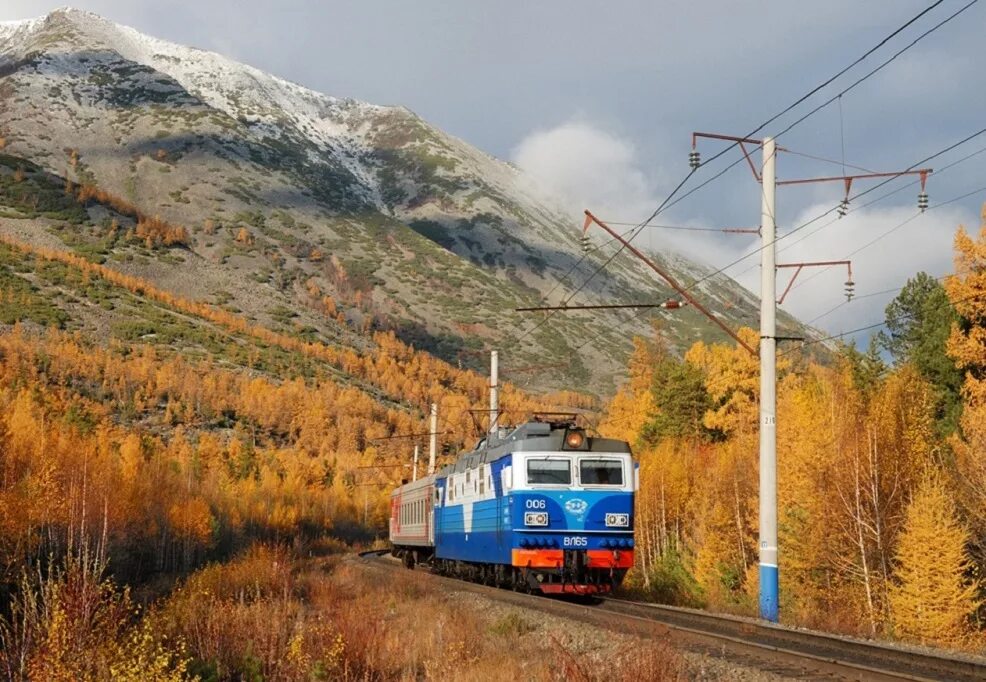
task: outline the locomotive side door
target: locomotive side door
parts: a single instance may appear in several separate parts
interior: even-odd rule
[[[427,541],[430,545],[434,545],[434,523],[435,519],[434,508],[434,501],[435,495],[427,495],[424,502],[426,510],[425,516],[426,532]],[[437,492],[437,487],[433,489]]]
[[[434,488],[433,518],[433,522],[430,526],[429,533],[429,539],[432,545],[435,545],[435,538],[441,534],[442,512],[442,496],[445,488],[436,485]]]

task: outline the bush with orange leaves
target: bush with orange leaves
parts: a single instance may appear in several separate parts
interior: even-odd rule
[[[74,190],[76,200],[83,205],[94,203],[110,208],[117,213],[134,219],[137,223],[135,236],[153,246],[160,245],[169,246],[180,245],[187,246],[190,242],[190,235],[187,228],[169,223],[156,216],[149,216],[143,212],[131,202],[110,193],[91,184],[85,183]],[[70,182],[66,187],[66,192],[69,193]]]
[[[181,682],[191,679],[187,672],[188,658],[180,640],[171,640],[152,630],[150,622],[137,620],[139,613],[127,590],[119,590],[106,575],[106,561],[84,545],[80,551],[68,555],[63,565],[26,571],[16,588],[9,613],[0,619],[0,673],[9,680],[44,680],[48,682],[80,682],[106,680],[125,682]]]

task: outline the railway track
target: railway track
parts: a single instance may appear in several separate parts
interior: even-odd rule
[[[945,680],[959,682],[986,680],[986,659],[940,653],[792,628],[741,617],[709,613],[703,611],[607,598],[592,606],[541,596],[524,594],[430,574],[429,579],[449,584],[457,590],[478,593],[494,600],[592,624],[623,633],[671,639],[676,645],[690,650],[801,679],[887,680],[934,681]],[[406,570],[382,552],[368,552],[360,555],[360,561],[373,570],[398,571]]]

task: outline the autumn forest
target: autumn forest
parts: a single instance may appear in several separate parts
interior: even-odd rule
[[[0,622],[0,674],[9,679],[161,679],[285,679],[384,679],[395,670],[360,653],[367,646],[386,651],[385,634],[365,630],[338,586],[300,578],[292,566],[321,557],[333,567],[344,553],[385,538],[389,488],[409,473],[408,444],[390,436],[426,432],[430,403],[439,404],[444,462],[476,437],[472,409],[485,401],[487,379],[412,348],[390,331],[374,331],[362,350],[327,344],[288,330],[275,330],[216,305],[186,298],[82,253],[40,246],[6,235],[0,238],[2,323],[0,346],[0,566],[7,605]],[[778,431],[782,610],[786,622],[845,633],[977,651],[986,648],[983,571],[986,567],[986,234],[958,230],[955,239],[955,274],[940,281],[917,273],[888,308],[886,325],[867,350],[836,344],[814,353],[794,345],[781,352]],[[510,415],[541,409],[579,409],[597,432],[633,443],[643,476],[637,503],[637,561],[627,588],[639,598],[754,615],[757,589],[757,360],[740,346],[697,342],[680,358],[670,350],[657,325],[651,338],[636,338],[626,383],[609,402],[575,392],[535,395],[506,384],[501,398]],[[164,344],[157,329],[103,340],[65,329],[65,316],[40,293],[43,282],[93,305],[129,305],[168,319],[177,343]],[[105,206],[134,223],[124,238],[151,252],[183,248],[195,231],[154,218],[92,185],[66,183],[60,201],[84,207]],[[313,287],[311,304],[345,324],[337,302]],[[175,349],[190,335],[214,352],[190,355]],[[321,603],[334,620],[312,615],[311,603]],[[439,661],[450,652],[446,642],[429,654]],[[113,239],[122,228],[115,221],[104,228]],[[756,332],[740,332],[755,346]]]

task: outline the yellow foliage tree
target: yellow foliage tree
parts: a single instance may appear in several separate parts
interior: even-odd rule
[[[965,374],[963,389],[964,406],[960,422],[961,436],[953,436],[951,442],[963,487],[965,511],[972,517],[978,531],[986,530],[986,210],[984,210],[984,223],[975,239],[960,227],[955,238],[955,275],[946,279],[945,285],[950,301],[964,321],[962,326],[954,325],[947,346],[948,353]]]
[[[696,342],[686,354],[685,360],[703,370],[706,377],[706,388],[716,407],[706,413],[704,421],[707,428],[720,431],[726,434],[748,430],[755,426],[759,392],[759,358],[737,344],[732,346],[720,344],[707,345],[703,342]],[[739,330],[739,336],[755,349],[758,343],[758,333],[745,327]]]
[[[653,367],[656,357],[655,343],[636,336],[633,340],[634,350],[630,359],[628,368],[629,380],[617,393],[609,405],[600,427],[607,435],[634,443],[639,439],[642,430],[650,415],[652,404],[650,389],[653,376]]]
[[[970,533],[959,523],[954,505],[941,479],[932,473],[923,480],[907,509],[904,531],[901,535],[896,555],[897,583],[891,587],[890,598],[895,629],[898,636],[925,644],[960,646],[966,642],[971,634],[970,617],[977,607],[976,585],[967,581],[965,577],[970,565],[965,549]]]

